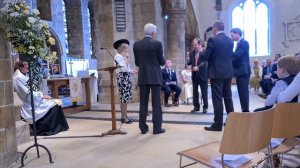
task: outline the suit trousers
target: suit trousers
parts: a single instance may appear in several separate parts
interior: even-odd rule
[[[214,122],[212,126],[213,127],[218,129],[222,128],[223,122],[223,100],[224,98],[225,107],[227,114],[234,111],[233,103],[232,99],[231,84],[231,78],[225,78],[223,79],[211,79],[212,99],[214,110]]]
[[[202,93],[203,103],[203,109],[207,109],[208,107],[208,80],[204,81],[205,80],[196,80],[198,81],[193,81],[193,102],[194,108],[195,110],[199,110],[200,107],[199,98],[198,86],[200,85],[201,93]]]
[[[160,97],[161,89],[161,85],[160,85],[144,84],[146,85],[141,85],[139,86],[140,90],[140,101],[139,120],[139,127],[142,132],[148,130],[148,124],[147,126],[146,121],[148,110],[148,104],[150,91],[151,89],[152,101],[152,111],[153,115],[152,116],[153,128],[153,132],[157,132],[161,131],[162,119],[162,110]]]
[[[249,89],[248,84],[249,86],[250,75],[245,75],[237,77],[236,78],[236,82],[239,96],[242,112],[249,112]]]
[[[166,100],[164,100],[167,105],[170,94],[171,96],[171,91],[174,91],[175,92],[174,101],[173,99],[174,103],[179,101],[178,100],[178,99],[181,92],[181,88],[177,85],[164,85],[163,87],[162,85],[162,89],[165,93],[165,95],[164,99]]]

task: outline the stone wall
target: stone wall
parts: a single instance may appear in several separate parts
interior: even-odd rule
[[[13,104],[13,99],[12,76],[12,70],[10,52],[10,46],[8,42],[0,38],[0,168],[6,168],[13,163],[16,159],[17,150],[16,135],[15,120],[15,116]]]

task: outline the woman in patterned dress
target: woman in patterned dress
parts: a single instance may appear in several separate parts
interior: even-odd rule
[[[121,119],[122,124],[123,123],[130,124],[134,121],[132,119],[128,118],[127,113],[127,103],[130,103],[132,99],[132,72],[133,72],[130,67],[129,60],[129,41],[126,39],[121,39],[113,43],[114,48],[117,50],[117,54],[114,57],[118,64],[123,67],[117,69],[117,82],[119,91],[120,99]]]

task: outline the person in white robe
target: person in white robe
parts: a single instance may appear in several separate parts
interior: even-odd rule
[[[35,117],[36,125],[37,135],[53,135],[59,133],[59,132],[68,130],[69,128],[68,124],[62,110],[60,106],[58,106],[54,99],[47,95],[43,95],[43,93],[39,91],[33,91],[33,97],[35,113]],[[31,127],[33,122],[31,102],[31,97],[29,88],[27,84],[29,78],[26,74],[29,72],[28,63],[24,61],[17,60],[15,64],[15,71],[13,75],[13,84],[14,90],[17,94],[23,104],[21,108],[20,114],[22,119],[29,123]]]

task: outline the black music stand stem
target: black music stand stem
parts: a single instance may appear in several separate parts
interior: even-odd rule
[[[33,95],[32,79],[31,68],[31,62],[29,59],[28,63],[29,69],[29,83],[28,81],[30,91],[31,105],[32,110],[33,128],[34,140],[34,144],[27,148],[22,155],[21,160],[21,167],[24,167],[24,157],[29,150],[34,147],[36,147],[37,153],[37,157],[40,158],[39,149],[39,147],[44,148],[48,154],[49,156],[49,162],[51,163],[55,163],[52,161],[52,157],[50,152],[45,146],[38,144],[37,139],[36,130],[35,113]]]
[[[112,129],[108,131],[101,134],[102,136],[111,135],[123,134],[123,135],[128,133],[124,131],[122,131],[116,128],[116,120],[115,103],[114,91],[113,74],[114,70],[123,67],[121,66],[110,66],[112,67],[108,67],[104,68],[98,70],[103,71],[108,71],[110,74],[110,86],[111,102],[111,107],[112,123]]]

